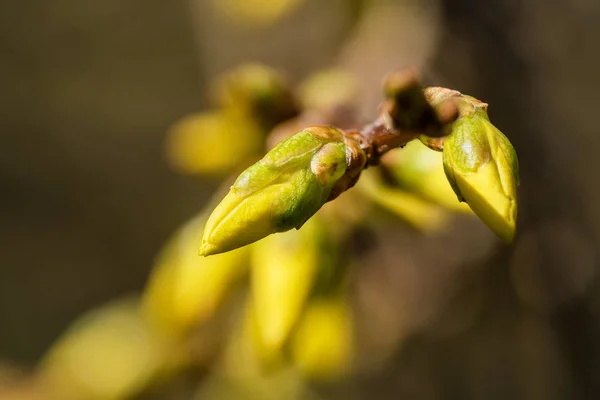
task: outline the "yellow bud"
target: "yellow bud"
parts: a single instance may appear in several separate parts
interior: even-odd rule
[[[415,194],[384,184],[378,175],[380,171],[374,170],[368,170],[363,173],[361,178],[357,185],[357,189],[366,197],[378,205],[393,213],[412,226],[424,232],[435,232],[444,228],[448,222],[448,213],[443,209]]]
[[[294,336],[291,345],[291,350],[294,363],[305,376],[317,380],[332,380],[339,379],[347,374],[351,369],[354,350],[354,330],[351,310],[345,299],[340,296],[330,296],[313,299],[309,304]]]
[[[161,375],[177,365],[176,352],[157,336],[145,322],[140,313],[137,299],[114,302],[88,313],[78,320],[61,336],[41,362],[39,376],[48,399],[65,400],[117,400],[130,398],[149,386]]]
[[[271,354],[280,351],[287,340],[293,328],[300,316],[315,281],[320,261],[320,237],[322,233],[320,222],[316,217],[307,222],[302,229],[268,237],[253,246],[251,275],[252,279],[252,295],[259,337],[265,352]]]
[[[252,27],[261,27],[270,25],[294,10],[303,0],[270,0],[266,2],[263,0],[212,0],[216,9],[222,16],[227,18],[240,25]]]
[[[190,174],[220,174],[225,173],[258,152],[262,144],[262,133],[255,121],[233,110],[211,110],[187,116],[176,122],[169,130],[167,138],[167,156],[170,166],[180,172]]]
[[[255,311],[250,298],[244,305],[240,319],[236,314],[231,332],[228,336],[228,343],[218,363],[214,365],[210,375],[203,379],[200,387],[194,399],[213,400],[236,400],[240,399],[261,400],[308,399],[305,383],[302,378],[288,361],[282,357],[266,360],[265,355],[257,336]]]
[[[471,210],[467,204],[462,202],[458,201],[456,196],[445,175],[443,164],[443,156],[441,152],[431,150],[419,141],[415,140],[410,142],[402,149],[389,152],[385,155],[384,161],[391,169],[394,176],[402,187],[417,193],[430,200],[442,206],[455,211],[466,212],[470,213]]]
[[[178,231],[160,256],[144,293],[144,307],[147,314],[162,330],[176,334],[187,331],[212,317],[235,283],[247,273],[249,249],[245,248],[208,258],[199,256],[196,247],[206,220],[206,216],[202,215],[194,218]]]
[[[518,162],[516,152],[509,141],[490,121],[486,112],[486,105],[465,95],[461,103],[461,116],[453,125],[451,134],[444,139],[443,157],[445,173],[459,200],[467,202],[476,215],[491,229],[505,241],[510,242],[514,236],[517,214]]]
[[[301,84],[299,89],[300,95],[300,99],[305,109],[309,109],[326,110],[345,105],[353,106],[357,103],[359,96],[359,87],[356,76],[346,71],[339,69],[327,69],[319,72],[311,76]]]

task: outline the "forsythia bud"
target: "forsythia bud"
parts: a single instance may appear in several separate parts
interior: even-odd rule
[[[213,0],[212,2],[215,9],[222,16],[234,23],[248,28],[256,28],[268,26],[274,23],[286,15],[290,13],[305,0],[272,0],[268,1],[260,0]]]
[[[267,354],[279,351],[286,342],[289,335],[300,316],[315,281],[320,261],[320,245],[322,233],[321,221],[316,217],[307,222],[304,229],[271,236],[253,246],[251,271],[252,281],[252,295],[256,318],[259,338],[263,348]]]
[[[448,220],[448,213],[443,209],[417,195],[407,191],[387,185],[380,177],[379,171],[375,170],[366,170],[357,186],[357,190],[370,200],[395,214],[414,227],[423,232],[437,232],[447,226]]]
[[[458,201],[445,175],[443,165],[443,157],[442,153],[430,149],[418,140],[410,141],[401,151],[392,151],[386,154],[384,158],[385,164],[390,167],[391,172],[401,187],[421,195],[427,199],[449,209],[457,211],[468,212],[472,211],[466,203]]]
[[[260,127],[267,131],[271,129],[277,124],[293,117],[298,112],[295,98],[285,78],[280,72],[265,65],[254,63],[244,63],[220,75],[213,87],[213,96],[216,103],[226,109],[235,110],[239,113],[247,116],[256,121]]]
[[[261,131],[256,122],[247,116],[234,110],[221,109],[206,111],[189,115],[176,122],[169,130],[167,138],[167,157],[170,165],[179,172],[189,174],[223,174],[238,165],[246,159],[259,151],[263,139]]]
[[[310,302],[291,344],[291,351],[294,363],[305,376],[317,380],[334,380],[343,377],[351,368],[354,346],[354,330],[350,306],[343,296],[328,296],[323,298],[317,298]]]
[[[70,326],[60,337],[43,359],[39,368],[39,378],[45,395],[43,399],[58,400],[103,399],[123,399],[132,398],[166,373],[177,367],[179,350],[170,345],[154,332],[144,319],[139,310],[139,298],[128,298],[110,303],[87,313]]]
[[[487,105],[469,96],[459,96],[457,101],[461,115],[453,125],[450,135],[444,139],[443,155],[444,169],[449,182],[460,200],[467,202],[476,215],[501,238],[508,242],[512,241],[514,236],[517,213],[518,162],[516,152],[506,136],[491,123],[486,112]]]
[[[355,183],[366,161],[366,157],[355,141],[344,136],[342,132],[332,127],[312,127],[299,132],[275,146],[263,159],[250,167],[239,176],[228,193],[209,218],[206,225],[199,253],[204,256],[225,252],[252,243],[273,233],[287,231],[293,228],[298,229],[328,201],[334,198]]]
[[[143,296],[143,311],[156,328],[162,332],[177,336],[186,333],[192,328],[205,322],[213,316],[238,280],[246,274],[248,266],[249,247],[206,259],[198,256],[195,245],[206,220],[204,212],[189,221],[177,232],[159,256]]]
[[[358,103],[359,95],[359,86],[357,77],[350,72],[339,69],[326,69],[318,72],[312,75],[301,84],[299,88],[300,100],[304,109],[327,110],[346,105],[353,106]]]

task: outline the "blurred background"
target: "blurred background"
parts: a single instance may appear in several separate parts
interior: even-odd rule
[[[383,217],[352,240],[351,302],[357,328],[357,366],[349,379],[311,386],[311,398],[520,399],[600,399],[600,296],[597,249],[600,226],[600,192],[596,172],[600,167],[597,113],[600,63],[600,3],[594,0],[559,1],[345,0],[171,0],[92,0],[4,1],[0,1],[0,388],[1,398],[34,398],[38,363],[78,317],[115,299],[144,290],[159,251],[176,230],[205,207],[223,180],[223,176],[176,173],[165,156],[168,129],[183,116],[211,107],[211,86],[221,74],[245,62],[259,62],[280,70],[293,86],[324,68],[342,67],[359,81],[356,116],[361,121],[375,118],[384,74],[401,66],[418,67],[426,84],[453,88],[489,103],[489,116],[514,144],[520,160],[519,216],[516,240],[511,246],[503,245],[476,220],[456,217],[450,228],[431,236]],[[161,389],[135,396],[160,399],[220,398],[198,393],[211,368],[166,381]],[[227,398],[301,398],[239,395]]]

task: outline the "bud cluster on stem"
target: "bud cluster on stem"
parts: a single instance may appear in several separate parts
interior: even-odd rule
[[[432,104],[426,97],[415,69],[404,69],[391,74],[385,79],[384,90],[386,98],[380,107],[380,116],[376,121],[362,128],[359,132],[362,142],[363,149],[368,156],[368,165],[378,165],[380,157],[388,151],[395,148],[402,147],[414,139],[422,135],[434,139],[440,138],[448,134],[447,128],[458,116],[458,109],[453,99],[446,99]]]
[[[404,69],[391,74],[385,79],[384,90],[385,98],[380,107],[379,116],[374,122],[356,130],[343,130],[329,126],[314,126],[306,128],[282,141],[270,150],[263,158],[240,175],[227,195],[209,218],[203,236],[200,253],[205,256],[231,250],[255,242],[270,234],[299,228],[325,204],[356,184],[364,168],[378,165],[382,156],[391,149],[403,147],[412,140],[419,139],[430,148],[444,153],[444,168],[447,178],[460,201],[465,201],[482,220],[501,237],[510,242],[514,234],[516,215],[516,186],[518,182],[518,165],[515,152],[507,138],[491,124],[487,115],[487,104],[453,90],[442,88],[422,89],[417,73],[412,69]]]

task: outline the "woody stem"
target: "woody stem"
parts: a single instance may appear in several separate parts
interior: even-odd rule
[[[368,157],[368,165],[377,165],[382,155],[394,148],[402,147],[415,138],[424,135],[431,139],[431,147],[435,148],[441,146],[445,132],[445,127],[453,122],[458,117],[458,109],[455,103],[450,100],[441,102],[433,106],[426,97],[415,70],[411,69],[403,69],[388,76],[384,85],[386,100],[380,105],[380,116],[376,121],[350,134],[358,140]]]

